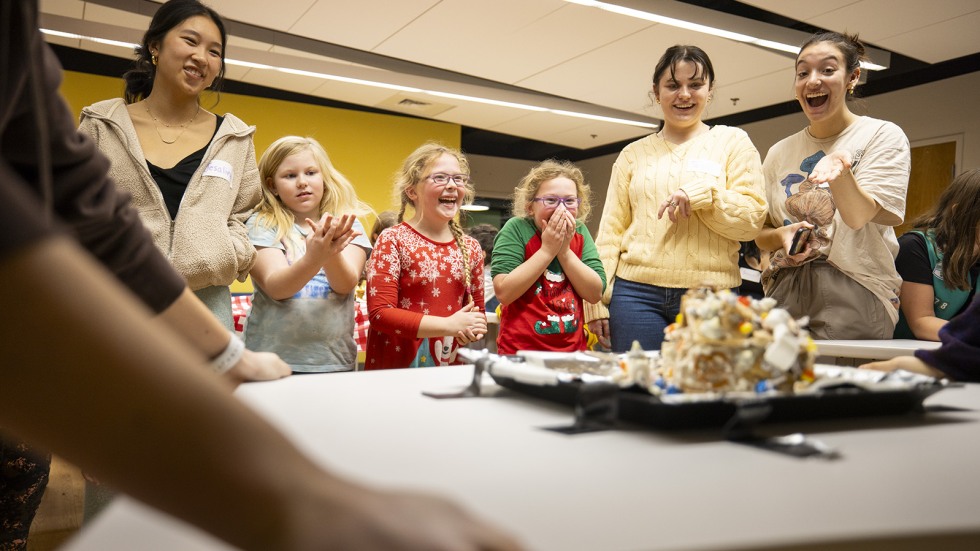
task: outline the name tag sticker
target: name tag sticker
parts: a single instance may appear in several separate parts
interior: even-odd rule
[[[232,166],[228,162],[221,160],[212,160],[205,169],[203,176],[215,176],[226,180],[231,188],[232,185],[233,173]]]
[[[722,168],[719,164],[709,160],[703,159],[690,159],[687,163],[687,170],[693,172],[704,173],[714,177],[719,177],[722,173]]]

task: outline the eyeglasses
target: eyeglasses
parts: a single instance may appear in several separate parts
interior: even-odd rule
[[[545,196],[543,197],[538,197],[531,200],[534,202],[539,202],[548,208],[556,208],[560,202],[564,204],[567,209],[576,208],[581,204],[581,199],[577,197],[568,197],[564,198],[555,196]]]
[[[429,180],[438,185],[444,186],[448,184],[450,180],[458,186],[466,186],[470,180],[470,176],[463,174],[457,174],[453,175],[442,173],[437,173],[427,176]]]

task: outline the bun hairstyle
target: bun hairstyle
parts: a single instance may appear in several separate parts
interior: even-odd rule
[[[860,62],[868,60],[865,46],[859,39],[857,34],[850,35],[850,34],[828,31],[815,34],[802,44],[800,48],[801,53],[808,47],[814,44],[822,43],[826,42],[834,45],[840,52],[849,75],[860,68]],[[855,92],[852,88],[851,93]]]
[[[133,68],[122,75],[125,82],[124,98],[127,103],[135,103],[147,97],[151,92],[156,74],[156,67],[153,62],[150,47],[151,43],[161,44],[167,33],[188,19],[195,16],[204,16],[212,20],[219,30],[221,37],[221,64],[218,74],[209,88],[214,91],[219,90],[225,72],[225,54],[227,35],[223,21],[219,14],[197,0],[169,0],[158,8],[137,50]]]

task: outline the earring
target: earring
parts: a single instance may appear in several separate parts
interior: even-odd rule
[[[156,54],[151,54],[151,61],[152,65],[156,66],[158,63],[158,58]]]
[[[661,103],[661,100],[660,102],[659,98],[658,98],[655,100],[658,105],[662,104]]]
[[[849,88],[849,94],[852,95],[854,94],[854,88],[853,86]]]

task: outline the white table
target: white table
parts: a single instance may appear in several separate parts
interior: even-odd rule
[[[887,360],[898,356],[913,355],[914,351],[920,349],[934,349],[939,347],[941,343],[933,341],[928,341],[905,339],[893,339],[891,340],[815,340],[818,352],[818,356],[822,357],[846,360]]]
[[[571,423],[570,410],[503,390],[491,397],[438,400],[420,395],[421,391],[465,386],[471,376],[471,368],[431,368],[427,369],[311,375],[243,386],[237,394],[289,435],[312,456],[339,473],[374,484],[425,489],[451,496],[479,515],[510,530],[534,550],[584,550],[693,549],[741,548],[896,538],[919,538],[885,543],[888,549],[907,549],[908,542],[930,542],[952,535],[975,546],[980,544],[980,417],[980,385],[946,389],[929,399],[926,405],[946,407],[926,415],[799,424],[768,429],[781,432],[803,431],[840,451],[842,458],[833,461],[799,459],[717,439],[714,433],[664,433],[631,428],[567,436],[540,428]],[[215,551],[228,548],[199,532],[128,499],[120,499],[63,549],[70,551],[156,550]]]

